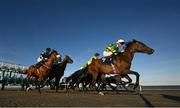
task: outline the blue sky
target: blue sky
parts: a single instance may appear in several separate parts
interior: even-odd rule
[[[36,63],[36,59],[44,48],[49,47],[56,49],[62,56],[67,55],[71,56],[74,61],[74,63],[67,66],[64,76],[68,76],[80,68],[80,66],[86,62],[95,52],[99,52],[102,57],[102,52],[109,43],[115,43],[118,39],[122,38],[127,41],[132,40],[133,38],[143,42],[155,49],[154,55],[138,54],[135,55],[132,65],[132,70],[139,72],[141,76],[140,78],[143,85],[157,85],[159,84],[168,85],[180,84],[180,49],[178,44],[180,43],[180,0],[0,0],[0,60],[4,60],[19,64],[22,64],[28,66]]]

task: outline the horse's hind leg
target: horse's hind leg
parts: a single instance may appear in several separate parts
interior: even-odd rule
[[[41,86],[40,88],[41,83],[42,82],[38,81],[38,91],[41,95],[41,89],[40,91]]]
[[[55,83],[55,87],[57,93],[59,88],[59,83],[56,79]]]
[[[116,86],[116,92],[118,92],[120,87],[120,89],[122,89],[121,85],[122,87],[122,79],[121,81],[122,76],[121,75],[117,75],[115,76]]]
[[[26,85],[25,83],[26,87],[26,91],[29,91],[30,87],[30,86],[29,82],[30,78],[28,75],[26,78]]]
[[[41,81],[42,78],[40,78],[36,81],[38,81],[38,91],[41,95],[41,90],[40,90],[42,82],[42,79]]]
[[[91,84],[92,88],[92,89],[96,89],[96,85],[95,85],[98,75],[98,73],[93,73],[92,76],[93,76],[92,81],[92,86]]]
[[[100,75],[101,79],[100,80],[102,84],[101,90],[102,88],[102,90],[106,90],[106,86],[107,84],[105,74]]]

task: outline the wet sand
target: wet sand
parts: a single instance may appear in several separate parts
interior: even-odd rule
[[[16,89],[7,89],[9,90],[0,91],[0,107],[52,107],[102,107],[154,107],[152,106],[159,107],[180,107],[180,91],[172,90],[174,91],[160,91],[160,90],[136,92],[119,92],[119,93],[106,91],[104,96],[98,95],[97,92],[91,91],[86,92],[72,91],[67,92],[65,91],[59,91],[57,94],[55,91],[51,90],[42,90],[42,92],[40,95],[36,90],[32,90],[28,92],[24,91],[19,91]]]

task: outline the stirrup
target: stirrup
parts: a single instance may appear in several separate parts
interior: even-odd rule
[[[106,58],[104,57],[102,58],[101,59],[103,63],[106,61]]]

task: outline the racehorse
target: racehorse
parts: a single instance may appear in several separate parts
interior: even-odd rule
[[[69,84],[68,89],[72,89],[75,90],[75,88],[79,88],[80,90],[79,85],[79,84],[83,84],[81,86],[83,91],[84,90],[93,89],[91,84],[93,83],[91,83],[92,79],[92,75],[88,72],[87,71],[87,66],[86,68],[80,69],[76,71],[68,77],[66,79],[66,83],[67,83]],[[97,84],[98,82],[97,88],[100,88],[100,85],[102,81],[101,80],[101,76],[98,76],[98,78],[96,82]]]
[[[84,69],[80,69],[76,71],[68,77],[67,76],[66,83],[70,84],[69,85],[68,88],[71,89],[75,89],[77,86],[79,89],[79,84],[82,83],[82,88],[85,89],[88,84],[92,81],[92,75],[91,74],[87,72],[87,68],[82,68]]]
[[[93,59],[92,63],[88,66],[88,72],[92,74],[93,78],[92,80],[92,84],[94,87],[98,75],[109,74],[119,74],[120,77],[127,74],[132,74],[136,75],[136,79],[135,88],[139,85],[139,73],[130,70],[132,59],[133,61],[134,54],[138,52],[142,53],[153,54],[154,50],[148,46],[141,42],[134,39],[132,40],[134,41],[129,42],[126,47],[123,53],[120,52],[116,55],[115,55],[113,60],[112,63],[114,65],[114,69],[112,66],[103,64],[102,60],[100,59]]]
[[[52,51],[48,57],[46,61],[45,60],[43,64],[42,62],[42,65],[38,68],[35,67],[35,65],[31,65],[27,70],[27,78],[34,77],[35,77],[38,82],[38,89],[39,93],[41,93],[40,90],[40,86],[41,82],[42,84],[46,83],[46,82],[48,79],[50,71],[52,67],[52,65],[54,61],[59,61],[57,62],[61,61],[61,58],[57,51],[53,50]]]
[[[59,86],[59,82],[61,78],[64,74],[65,69],[68,63],[72,64],[73,62],[73,61],[70,57],[66,55],[61,63],[60,63],[53,65],[50,73],[48,82],[54,78],[55,76],[55,81],[56,93],[58,90]]]
[[[68,77],[67,76],[66,83],[70,84],[69,85],[68,88],[75,89],[76,86],[78,86],[77,82],[84,73],[85,73],[86,69],[84,68],[85,69],[81,69],[76,71]]]

